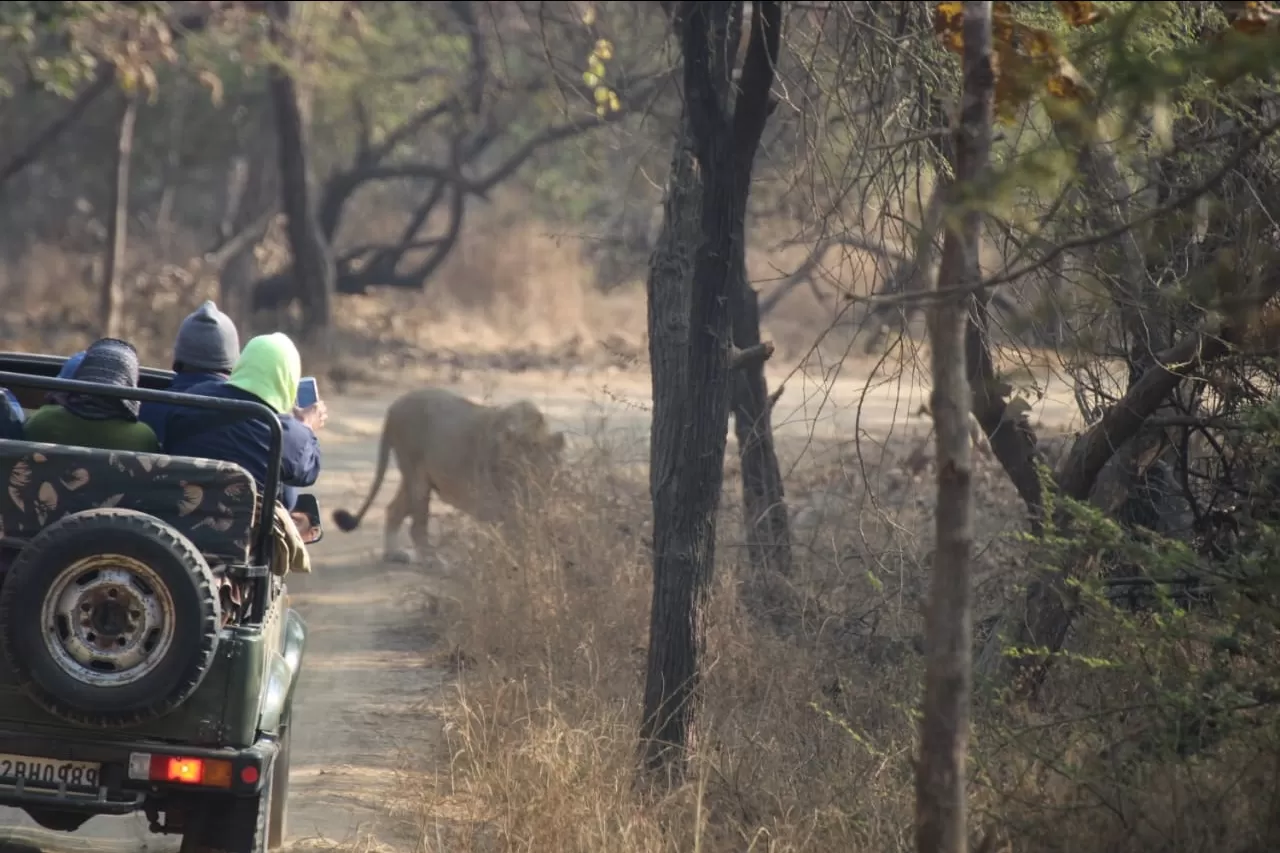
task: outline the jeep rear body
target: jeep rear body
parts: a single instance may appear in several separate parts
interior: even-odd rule
[[[147,812],[154,831],[180,832],[189,803],[207,795],[253,796],[269,783],[270,769],[289,718],[308,632],[302,618],[290,608],[282,578],[271,570],[272,546],[270,502],[258,497],[251,543],[243,561],[218,563],[219,581],[247,604],[218,630],[216,652],[197,688],[171,712],[133,725],[99,726],[62,720],[38,704],[21,685],[4,656],[0,654],[0,805],[23,807],[44,826],[73,829],[88,815]],[[120,389],[55,378],[62,358],[1,353],[0,386],[9,387],[27,408],[36,408],[47,390],[75,391],[243,413],[272,423],[272,457],[263,496],[275,495],[280,476],[281,430],[273,412],[261,405],[164,391],[173,373],[144,368],[138,388]],[[0,534],[0,587],[4,582],[4,568],[26,547],[31,535]],[[0,459],[10,459],[12,447],[26,442],[0,441]],[[185,463],[173,456],[172,465]]]

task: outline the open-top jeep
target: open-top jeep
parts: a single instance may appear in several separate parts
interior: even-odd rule
[[[273,538],[272,501],[280,471],[281,433],[278,419],[262,404],[164,392],[172,373],[144,368],[138,390],[57,379],[61,357],[0,353],[0,386],[9,388],[26,409],[38,408],[51,389],[174,403],[265,420],[272,428],[272,462],[263,494],[242,466],[207,460],[0,439],[0,805],[22,807],[41,827],[73,832],[92,816],[145,812],[153,832],[182,834],[182,853],[258,853],[281,845],[285,830],[292,702],[306,639],[306,626],[289,605]],[[312,496],[302,495],[298,509],[309,516],[319,539],[319,510]]]

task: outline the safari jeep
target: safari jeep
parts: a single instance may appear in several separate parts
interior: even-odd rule
[[[250,474],[238,465],[199,459],[0,440],[0,796],[0,805],[20,807],[45,829],[73,832],[92,816],[145,812],[153,832],[182,835],[182,853],[255,853],[280,846],[285,833],[292,703],[307,634],[303,620],[289,606],[283,579],[273,568],[272,520]],[[181,404],[264,419],[272,426],[272,464],[265,493],[272,494],[279,477],[280,427],[272,412],[260,404],[162,391],[172,374],[147,368],[137,390],[55,379],[63,358],[0,353],[0,386],[9,388],[28,410],[37,408],[51,389]],[[319,511],[312,496],[302,496],[299,508],[310,516],[319,538]]]

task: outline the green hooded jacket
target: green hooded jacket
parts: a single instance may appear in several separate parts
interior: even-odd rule
[[[229,384],[257,397],[280,414],[289,412],[293,409],[301,376],[301,361],[299,352],[289,337],[283,333],[277,332],[253,337],[244,347],[228,380]]]

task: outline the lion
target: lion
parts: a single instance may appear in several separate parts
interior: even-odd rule
[[[388,506],[384,534],[384,559],[394,562],[410,562],[412,557],[396,545],[405,518],[411,518],[410,536],[419,560],[428,552],[427,528],[432,493],[468,516],[485,523],[504,520],[529,477],[543,474],[560,465],[566,440],[563,432],[550,432],[542,412],[526,399],[503,406],[483,405],[441,388],[426,388],[407,393],[393,402],[386,413],[379,445],[377,468],[371,491],[356,515],[342,508],[332,513],[337,526],[347,533],[357,528],[378,494],[392,453],[402,474],[398,490]]]

